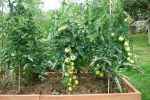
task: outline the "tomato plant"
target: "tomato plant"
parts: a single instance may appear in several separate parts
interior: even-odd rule
[[[42,18],[38,15],[43,12],[38,9],[38,5],[36,0],[17,0],[11,1],[9,0],[10,11],[5,21],[5,26],[4,33],[2,36],[5,44],[4,46],[2,58],[4,67],[8,70],[12,71],[15,75],[16,80],[18,80],[19,86],[22,81],[27,84],[30,82],[38,81],[39,79],[43,79],[47,72],[47,66],[54,70],[58,72],[62,72],[62,84],[67,90],[70,93],[74,92],[77,88],[78,84],[80,84],[80,77],[82,77],[81,72],[86,73],[84,72],[92,73],[95,77],[100,78],[114,78],[119,87],[118,77],[124,76],[121,72],[121,68],[136,68],[130,66],[135,66],[135,62],[133,57],[131,40],[129,32],[129,23],[131,19],[123,9],[122,1],[118,0],[87,0],[82,3],[76,3],[69,0],[63,0],[60,9],[58,10],[48,12],[49,19],[46,15],[40,15],[46,18]]]
[[[54,51],[56,55],[55,56],[57,60],[58,66],[62,71],[64,75],[64,76],[69,74],[70,72],[72,76],[72,74],[77,72],[77,75],[79,75],[81,71],[88,71],[94,73],[98,78],[106,77],[110,78],[115,77],[122,76],[120,72],[121,67],[122,68],[128,68],[128,66],[134,66],[135,62],[133,59],[131,40],[130,35],[128,30],[129,26],[129,22],[130,20],[127,15],[123,10],[122,3],[121,1],[114,2],[116,1],[111,0],[111,2],[108,0],[98,0],[88,1],[88,0],[83,4],[75,4],[71,2],[67,2],[63,1],[63,3],[62,7],[57,13],[58,18],[55,21],[54,29],[52,32],[53,34],[51,42]],[[70,65],[70,59],[64,50],[68,48],[72,49],[71,50],[71,54],[75,55],[76,59],[74,62],[74,67],[72,68],[76,70],[73,72],[68,71],[66,75],[66,71]],[[63,83],[71,85],[67,80],[66,82],[66,77],[64,77],[65,82]],[[64,66],[66,62],[69,62],[69,65]],[[72,91],[72,87],[67,90]]]
[[[2,58],[4,66],[10,70],[15,74],[15,77],[18,81],[19,87],[21,82],[25,83],[23,84],[28,84],[31,82],[35,81],[39,81],[39,79],[43,79],[46,74],[45,69],[46,71],[46,64],[48,56],[48,54],[49,53],[45,52],[46,46],[45,42],[46,42],[43,38],[42,32],[35,23],[36,23],[34,19],[35,15],[35,12],[33,8],[35,8],[36,7],[32,5],[33,3],[32,1],[20,0],[16,0],[12,2],[10,1],[9,0],[10,11],[5,22],[5,30],[4,28],[5,33],[3,36],[5,43],[4,47],[3,52]]]

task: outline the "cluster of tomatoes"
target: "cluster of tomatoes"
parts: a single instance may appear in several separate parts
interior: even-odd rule
[[[100,72],[101,67],[100,64],[96,64],[96,65],[93,70],[95,75],[100,78],[104,77],[104,74],[101,70]]]
[[[118,37],[118,41],[122,42],[125,50],[127,53],[127,57],[128,55],[127,60],[130,64],[134,64],[135,63],[133,59],[132,60],[133,56],[132,51],[130,45],[128,41],[126,41],[124,37],[120,36]],[[115,33],[111,33],[111,36],[114,37],[115,37]]]
[[[71,53],[71,49],[72,48],[69,47],[65,48],[65,53],[68,54],[68,57],[65,58],[65,67],[66,69],[65,76],[67,80],[67,83],[68,91],[71,92],[77,88],[77,86],[79,83],[76,76],[74,74],[75,69],[74,64],[75,59],[76,61],[76,56]]]

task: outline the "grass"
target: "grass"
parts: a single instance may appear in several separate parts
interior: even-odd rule
[[[150,100],[150,45],[148,45],[148,39],[147,34],[137,34],[133,36],[133,50],[135,55],[136,53],[137,57],[137,64],[141,67],[143,72],[144,72],[144,74],[138,73],[132,70],[127,72],[126,73],[127,76],[131,79],[131,83],[133,83],[136,88],[142,93],[142,100]]]

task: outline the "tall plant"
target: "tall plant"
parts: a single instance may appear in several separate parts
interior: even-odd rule
[[[75,86],[74,84],[73,73],[78,75],[80,74],[80,70],[85,71],[89,71],[93,73],[100,78],[102,77],[115,78],[117,84],[121,92],[121,88],[117,77],[122,75],[120,72],[120,68],[126,68],[135,64],[133,59],[132,48],[130,41],[130,35],[128,31],[129,25],[129,21],[127,18],[126,14],[123,10],[122,2],[118,0],[88,0],[82,4],[77,4],[70,2],[69,3],[64,0],[61,8],[58,12],[58,17],[55,21],[55,24],[52,33],[53,33],[51,42],[53,47],[54,47],[55,57],[57,60],[58,64],[62,69],[64,78],[63,83],[67,84],[68,90],[71,93]],[[76,59],[72,61],[70,55],[74,55]],[[69,49],[70,52],[68,56]],[[68,72],[68,68],[70,69]]]
[[[35,21],[34,18],[36,14],[35,13],[36,9],[37,9],[35,4],[33,6],[34,0],[29,0],[31,1],[25,0],[16,0],[12,2],[10,0],[9,2],[10,12],[6,20],[5,27],[5,33],[3,36],[5,40],[5,44],[6,43],[3,50],[3,60],[5,67],[6,67],[14,72],[16,79],[17,81],[18,79],[19,90],[20,92],[20,83],[23,82],[27,84],[29,82],[38,81],[40,78],[43,79],[43,77],[46,73],[45,72],[46,69],[45,64],[47,60],[47,54],[45,51],[45,44],[42,43],[46,41],[43,40],[42,32],[37,26]]]

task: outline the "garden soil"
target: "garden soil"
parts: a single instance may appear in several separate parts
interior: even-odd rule
[[[0,94],[39,94],[56,95],[60,95],[69,94],[66,90],[62,85],[61,82],[62,79],[61,74],[51,73],[50,73],[45,80],[41,82],[37,82],[31,85],[29,85],[26,87],[21,87],[21,89],[20,93],[17,93],[17,88],[15,87],[7,87],[3,88],[0,90]],[[101,94],[108,93],[108,80],[104,78],[99,79],[90,74],[81,74],[80,77],[78,88],[73,92],[70,94]],[[109,85],[110,89],[110,93],[120,93],[115,82],[112,80],[110,80],[110,84]],[[122,82],[121,86],[124,93],[129,92],[131,92],[131,90],[127,88],[125,84]]]

